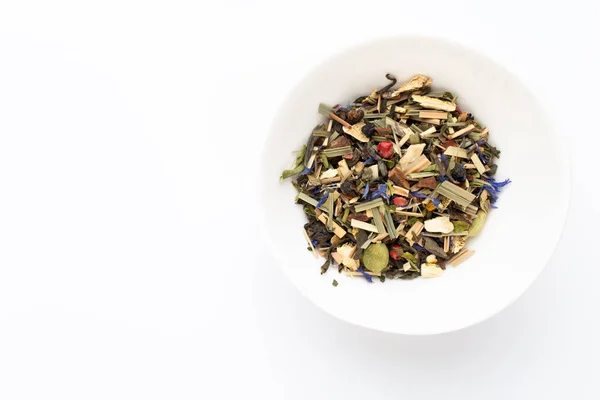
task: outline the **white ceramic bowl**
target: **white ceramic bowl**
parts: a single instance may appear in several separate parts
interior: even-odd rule
[[[378,330],[407,334],[433,334],[457,330],[482,321],[500,311],[520,296],[542,271],[558,242],[567,211],[570,186],[569,162],[560,140],[532,94],[519,79],[491,60],[465,47],[439,39],[419,37],[398,37],[380,40],[352,48],[324,62],[310,72],[292,92],[282,106],[271,128],[263,156],[262,181],[263,205],[269,209],[265,211],[265,233],[271,249],[284,273],[302,293],[323,310],[345,321]],[[305,217],[300,206],[294,204],[295,190],[289,181],[279,182],[280,173],[293,163],[292,151],[300,148],[306,141],[312,128],[323,119],[316,113],[319,102],[331,104],[346,103],[388,83],[383,75],[393,73],[401,83],[418,72],[433,77],[434,89],[448,89],[458,96],[459,108],[473,113],[477,119],[490,128],[490,141],[502,150],[496,179],[510,178],[512,182],[501,194],[497,209],[491,212],[480,235],[467,245],[477,253],[459,267],[449,267],[440,278],[367,283],[364,279],[350,278],[332,268],[322,277],[318,270],[324,259],[315,259],[308,250],[302,231]],[[334,278],[340,283],[338,287],[331,286]]]

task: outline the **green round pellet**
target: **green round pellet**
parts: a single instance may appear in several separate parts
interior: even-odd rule
[[[363,261],[365,268],[374,273],[379,273],[388,266],[389,258],[389,253],[386,245],[382,243],[377,243],[369,245],[363,254]]]

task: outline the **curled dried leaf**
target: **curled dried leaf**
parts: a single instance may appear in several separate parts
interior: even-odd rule
[[[366,124],[362,122],[359,123],[355,124],[350,128],[344,127],[343,126],[343,131],[347,134],[353,137],[359,141],[365,143],[369,142],[369,138],[362,132],[362,127]]]
[[[407,82],[403,84],[391,94],[390,98],[394,98],[399,96],[403,93],[413,91],[420,89],[429,85],[433,82],[432,79],[424,75],[419,74],[413,77]]]

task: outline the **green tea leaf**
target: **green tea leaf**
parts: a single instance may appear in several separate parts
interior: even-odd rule
[[[417,261],[413,254],[409,252],[404,252],[401,256],[401,258],[403,258],[410,262],[414,264],[417,264]]]
[[[281,175],[280,180],[282,181],[293,176],[298,174],[304,170],[304,166],[305,165],[301,164],[299,165],[293,169],[284,170]]]
[[[461,221],[452,221],[453,226],[454,224],[454,228],[453,232],[456,233],[463,232],[469,229],[469,225],[467,222]]]

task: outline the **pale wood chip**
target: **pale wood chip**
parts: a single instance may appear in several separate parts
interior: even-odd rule
[[[485,167],[476,153],[474,153],[471,158],[471,159],[477,170],[480,174],[484,174],[486,171],[485,172]]]
[[[423,217],[423,214],[421,213],[405,211],[400,210],[396,210],[395,213],[399,215],[405,216],[416,217]]]
[[[446,262],[449,264],[456,267],[457,266],[465,261],[475,254],[475,251],[471,250],[463,249],[457,254],[449,260]]]
[[[451,112],[456,110],[456,104],[452,102],[446,101],[436,98],[425,96],[417,95],[413,94],[412,99],[417,102],[422,106],[426,108],[438,110]]]
[[[454,156],[462,158],[468,158],[468,154],[467,150],[454,146],[450,146],[445,150],[444,155]]]
[[[340,176],[336,176],[336,177],[329,178],[325,178],[320,180],[321,184],[326,185],[324,184],[336,183],[341,181],[341,177]]]
[[[399,195],[405,197],[407,197],[409,194],[409,190],[399,186],[394,185],[392,186],[393,190],[393,194]]]
[[[403,171],[405,175],[410,175],[408,174],[419,172],[428,166],[431,165],[431,161],[424,155],[419,156],[414,162],[413,162],[404,168],[407,168]]]
[[[405,153],[402,156],[399,163],[401,168],[403,172],[408,165],[412,163],[419,158],[422,154],[425,148],[426,144],[422,143],[423,144],[417,144],[409,146]],[[411,133],[412,135],[412,130]]]
[[[430,128],[426,130],[421,133],[420,134],[421,138],[423,138],[429,135],[436,133],[436,128],[434,127],[430,127]]]
[[[332,221],[333,229],[334,234],[340,238],[344,237],[345,236],[347,232],[339,225],[334,221]],[[320,213],[322,214],[318,215],[318,219],[322,222],[327,225],[329,220],[329,217],[324,213]]]
[[[438,119],[442,120],[444,119],[448,119],[448,113],[445,111],[422,110],[421,110],[419,112],[419,118],[426,119]]]
[[[447,137],[450,139],[454,139],[471,132],[475,129],[475,125],[471,124],[469,124],[464,128],[460,130],[449,136]]]

